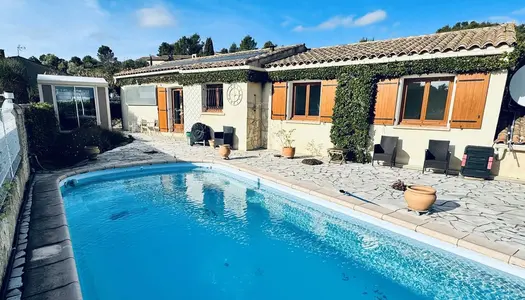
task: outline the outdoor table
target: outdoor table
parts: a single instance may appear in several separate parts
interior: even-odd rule
[[[344,162],[346,165],[346,160],[345,158],[348,153],[350,150],[351,149],[335,148],[331,148],[327,149],[330,160],[329,158],[329,163],[333,161],[336,161],[336,158],[339,158],[339,163],[341,164]]]

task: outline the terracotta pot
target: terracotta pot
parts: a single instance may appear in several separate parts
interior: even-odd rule
[[[96,160],[98,155],[99,153],[100,155],[100,150],[98,146],[85,146],[84,148],[84,152],[90,161],[91,160]]]
[[[433,204],[435,203],[436,199],[436,191],[434,188],[427,186],[412,185],[407,187],[406,191],[404,193],[404,197],[407,204],[408,208],[415,211],[424,212],[428,211]]]
[[[230,145],[220,145],[219,150],[219,152],[220,156],[224,159],[229,159],[229,156],[231,152]]]
[[[295,155],[295,147],[283,147],[282,150],[282,156],[291,159],[293,159]]]
[[[207,141],[209,142],[209,146],[213,149],[215,148],[215,142],[216,141],[212,140]]]

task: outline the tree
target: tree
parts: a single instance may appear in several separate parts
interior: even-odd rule
[[[228,53],[228,49],[224,48],[223,47],[220,51],[221,54],[225,54]]]
[[[174,46],[174,54],[177,55],[190,55],[195,54],[200,55],[202,52],[203,44],[201,40],[199,35],[196,33],[189,37],[184,36],[179,39],[173,46]]]
[[[264,43],[263,48],[269,48],[277,46],[270,41],[268,41]]]
[[[247,35],[241,40],[239,48],[240,51],[252,50],[257,49],[257,44],[255,40],[249,35]]]
[[[6,91],[13,92],[15,96],[15,101],[18,103],[23,103],[27,102],[29,98],[28,91],[29,85],[27,81],[26,71],[22,63],[17,60],[7,59],[0,59],[0,91]]]
[[[140,68],[144,67],[149,66],[149,64],[147,60],[143,59],[137,59],[139,60],[135,60],[135,66],[136,68]]]
[[[454,26],[450,27],[449,25],[446,25],[440,28],[435,32],[438,33],[454,31],[467,29],[471,29],[483,27],[493,26],[500,25],[497,23],[487,22],[483,22],[479,23],[475,21],[467,22],[469,21],[465,21],[463,22],[457,22]]]
[[[204,46],[203,55],[206,56],[210,56],[215,54],[212,38],[208,37],[205,42]]]
[[[229,49],[229,53],[233,53],[239,51],[239,49],[236,44],[237,43],[232,43]]]
[[[96,59],[89,55],[86,55],[82,60],[83,63],[85,68],[87,68],[87,69],[96,67],[98,65],[98,61]]]
[[[63,73],[67,73],[68,69],[68,62],[63,59],[59,59],[59,62],[57,68],[58,71]]]
[[[160,46],[159,45],[158,54],[159,56],[166,55],[173,55],[174,51],[174,45],[166,42],[162,42]]]
[[[374,38],[372,38],[362,37],[359,41],[359,43],[367,42],[370,41],[374,41]]]
[[[103,45],[99,47],[97,54],[97,56],[100,62],[104,65],[109,63],[113,63],[117,61],[113,52],[108,46]]]
[[[49,54],[44,54],[39,57],[41,58],[39,58],[43,65],[45,65],[53,68],[56,69],[58,68],[58,64],[60,63],[59,59],[56,55],[48,53]]]
[[[36,63],[41,64],[41,61],[37,58],[34,56],[32,56],[27,59],[29,60]]]
[[[78,56],[75,56],[71,57],[71,58],[69,62],[77,65],[78,66],[82,65],[82,61]]]
[[[122,69],[126,69],[125,70],[129,69],[133,69],[138,68],[145,67],[149,65],[147,61],[142,59],[135,60],[129,59],[122,62]]]

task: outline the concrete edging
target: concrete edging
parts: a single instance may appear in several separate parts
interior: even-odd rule
[[[451,244],[458,247],[474,251],[486,256],[520,267],[525,268],[525,252],[511,247],[507,248],[492,242],[477,238],[471,235],[447,228],[442,228],[426,221],[371,203],[367,203],[351,196],[342,195],[330,190],[319,188],[312,189],[300,182],[258,170],[232,160],[180,160],[168,159],[162,160],[134,162],[130,163],[82,167],[74,170],[64,171],[58,174],[42,175],[42,179],[34,182],[33,197],[27,249],[28,257],[26,264],[27,271],[24,275],[24,288],[21,299],[37,300],[42,299],[56,299],[81,300],[82,296],[67,223],[63,201],[59,188],[59,181],[74,175],[103,170],[140,166],[174,163],[205,163],[221,165],[247,173],[345,207],[353,210]]]

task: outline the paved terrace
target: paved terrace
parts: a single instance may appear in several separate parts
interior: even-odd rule
[[[341,165],[332,163],[328,164],[326,158],[323,165],[313,166],[301,164],[301,157],[292,160],[274,157],[275,151],[262,150],[260,151],[232,151],[230,164],[250,169],[261,174],[284,179],[289,182],[296,182],[299,186],[344,199],[338,192],[341,188],[359,197],[367,200],[389,210],[396,211],[396,215],[409,221],[441,232],[467,242],[486,246],[507,254],[525,258],[525,184],[507,181],[482,181],[426,172],[425,174],[415,170],[350,163]],[[218,159],[218,150],[213,150],[209,147],[197,146],[190,147],[185,140],[163,135],[133,134],[138,139],[133,143],[101,155],[102,162],[134,161],[161,157],[165,155],[182,160]],[[407,210],[402,192],[392,189],[391,184],[399,179],[407,183],[430,185],[438,190],[438,199],[430,214],[420,216]],[[149,155],[142,152],[154,149],[160,154]]]

